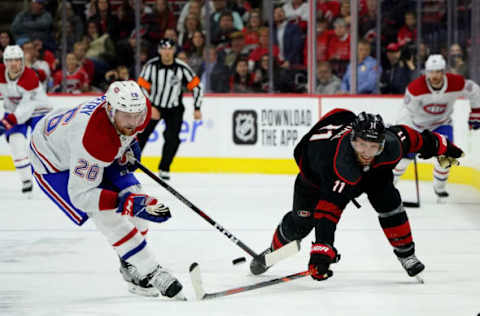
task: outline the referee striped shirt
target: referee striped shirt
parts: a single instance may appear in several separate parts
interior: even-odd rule
[[[199,78],[186,63],[176,58],[171,65],[163,65],[160,55],[148,61],[143,68],[138,79],[138,84],[154,106],[161,108],[172,108],[183,104],[183,98],[182,87],[185,86],[188,90],[193,92],[194,109],[200,109],[203,97],[203,90]]]

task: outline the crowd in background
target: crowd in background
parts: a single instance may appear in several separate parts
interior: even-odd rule
[[[206,10],[204,0],[177,1],[173,0],[141,1],[140,36],[140,65],[157,55],[157,43],[162,38],[173,38],[177,43],[177,57],[188,63],[212,93],[252,93],[269,91],[268,65],[269,61],[268,47],[270,32],[274,32],[273,62],[274,92],[306,93],[308,4],[305,0],[274,1],[274,28],[269,30],[265,11],[260,0],[209,0],[210,9]],[[0,55],[6,45],[17,43],[24,49],[26,65],[35,69],[48,92],[61,92],[63,75],[61,61],[62,45],[66,45],[66,93],[97,92],[104,91],[111,82],[118,79],[135,79],[135,55],[136,39],[133,0],[113,1],[101,0],[81,1],[31,0],[28,8],[14,16],[9,30],[0,30]],[[432,48],[426,42],[417,47],[415,1],[382,0],[381,64],[375,55],[377,6],[379,0],[359,0],[358,93],[403,94],[407,84],[422,72],[422,66]],[[335,94],[348,92],[350,88],[350,0],[317,0],[317,94]],[[428,35],[425,39],[444,43],[445,0],[425,0],[421,27]],[[454,43],[449,49],[434,47],[436,53],[442,53],[450,62],[450,71],[469,77],[464,47],[468,44],[462,32],[461,43]],[[210,25],[210,43],[206,42],[206,18]],[[62,25],[63,2],[66,6],[66,25]],[[61,42],[63,28],[67,33],[67,42]]]

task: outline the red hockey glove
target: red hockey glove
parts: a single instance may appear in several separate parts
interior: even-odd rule
[[[17,122],[16,123],[16,118],[14,114],[10,114],[0,120],[0,136],[4,134],[4,133],[12,128]]]
[[[329,269],[330,264],[337,261],[337,253],[336,249],[327,244],[317,243],[313,243],[311,249],[310,258],[308,266],[311,276],[314,280],[321,281],[325,280],[332,276],[333,276],[333,271]]]
[[[150,221],[157,222],[162,222],[168,220],[171,216],[169,208],[163,204],[158,203],[157,199],[151,197],[145,194],[127,193],[120,197],[117,212],[119,212],[123,215],[136,216]]]

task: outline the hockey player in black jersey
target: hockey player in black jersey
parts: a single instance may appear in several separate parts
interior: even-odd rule
[[[362,193],[366,193],[371,204],[378,214],[380,224],[399,261],[410,277],[416,276],[426,267],[415,255],[415,247],[407,215],[403,207],[399,191],[394,187],[392,170],[402,157],[409,153],[420,153],[420,158],[427,159],[435,156],[443,166],[448,167],[458,163],[457,158],[462,157],[463,151],[439,134],[426,130],[420,133],[404,125],[398,125],[386,128],[380,116],[363,112],[357,116],[352,112],[341,109],[335,109],[325,115],[302,139],[294,150],[294,156],[300,171],[294,184],[293,208],[285,215],[275,231],[271,245],[261,255],[271,252],[294,240],[303,240],[315,227],[315,241],[312,246],[308,265],[312,278],[321,281],[334,275],[329,266],[340,258],[334,245],[336,227],[347,204]],[[261,274],[269,268],[263,264],[261,259],[253,259],[250,265],[251,272],[255,275]]]

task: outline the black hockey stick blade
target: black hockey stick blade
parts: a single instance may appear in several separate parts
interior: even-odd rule
[[[203,282],[201,276],[200,268],[198,263],[193,263],[190,267],[190,274],[192,283],[196,296],[198,300],[203,300],[217,298],[245,292],[265,287],[271,286],[276,284],[288,282],[297,279],[302,278],[311,274],[309,270],[281,277],[249,285],[244,286],[221,291],[208,293],[204,291]]]
[[[419,208],[420,206],[421,205],[417,202],[411,202],[406,201],[402,202],[402,203],[404,207],[415,208]]]

